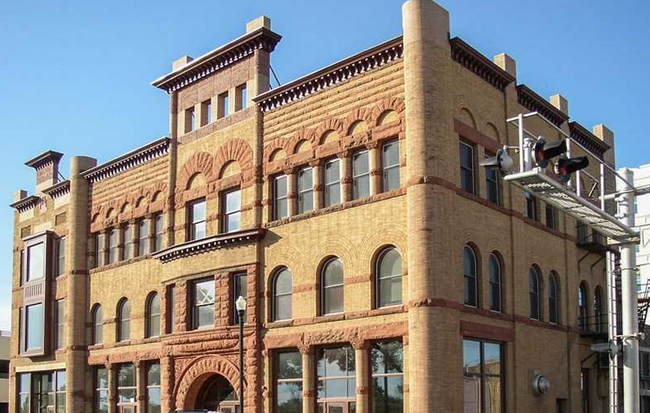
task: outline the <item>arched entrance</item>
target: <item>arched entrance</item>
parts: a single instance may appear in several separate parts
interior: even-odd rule
[[[216,374],[207,379],[202,386],[197,395],[194,408],[227,413],[236,413],[239,405],[237,395],[234,389],[227,379],[220,375]]]

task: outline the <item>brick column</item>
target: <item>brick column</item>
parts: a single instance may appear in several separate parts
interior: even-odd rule
[[[311,165],[313,169],[314,205],[314,209],[317,210],[323,208],[323,198],[324,190],[323,179],[322,175],[323,171],[322,163],[318,162],[312,162]]]
[[[134,361],[136,380],[136,393],[137,413],[146,413],[146,363],[140,360]]]
[[[176,327],[175,330],[177,332],[183,332],[187,331],[188,321],[188,307],[190,306],[188,300],[188,283],[184,281],[176,283],[175,293],[176,291],[175,309],[174,307]]]
[[[352,198],[351,158],[350,151],[344,151],[338,154],[338,155],[341,160],[341,178],[341,202],[344,203],[350,201]]]
[[[382,189],[382,184],[381,153],[379,144],[376,142],[372,142],[366,145],[369,152],[369,160],[370,182],[370,195],[373,196],[381,193]]]
[[[174,380],[174,374],[173,367],[174,369],[173,359],[168,356],[160,358],[161,386],[161,412],[172,412],[175,406],[175,401],[173,396]]]
[[[316,377],[316,363],[314,355],[314,347],[310,346],[301,346],[299,349],[302,355],[303,385],[303,390],[302,413],[316,413],[316,387],[315,383]]]
[[[369,381],[370,376],[369,365],[369,343],[366,341],[362,341],[358,342],[352,342],[355,352],[356,382],[356,413],[369,413],[370,409],[369,388],[370,388]]]
[[[117,406],[116,406],[118,398],[117,395],[117,373],[115,369],[115,366],[111,364],[107,364],[106,366],[108,377],[108,413],[117,413]]]

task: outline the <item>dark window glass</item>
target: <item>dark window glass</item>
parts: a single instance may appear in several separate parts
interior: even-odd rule
[[[241,226],[241,191],[238,189],[236,190],[225,193],[223,197],[224,201],[224,217],[223,224],[224,232],[228,233],[239,230]]]
[[[65,345],[65,300],[57,300],[54,304],[55,325],[54,338],[54,345],[55,349],[62,349]]]
[[[503,413],[503,398],[502,373],[503,369],[502,362],[502,346],[498,343],[465,339],[463,343],[463,374],[464,378],[463,399],[463,412],[472,413]]]
[[[401,256],[395,248],[387,248],[379,257],[377,267],[377,307],[384,307],[394,305],[398,305],[402,303],[402,261]]]
[[[460,161],[460,181],[461,189],[469,193],[473,194],[475,193],[474,162],[474,147],[464,142],[460,142],[459,147],[460,155],[459,153]]]
[[[43,242],[30,246],[27,249],[28,258],[27,259],[27,273],[26,280],[27,282],[35,280],[42,279],[45,275],[45,268],[44,264],[45,254],[44,244]]]
[[[558,283],[556,275],[552,273],[549,278],[548,296],[549,314],[549,322],[554,323],[559,323],[559,311],[558,307],[559,303],[558,290]]]
[[[351,346],[343,346],[345,347],[321,348],[318,354],[317,377],[317,397],[320,405],[327,402],[329,399],[350,400],[354,400],[356,396],[355,352]]]
[[[65,272],[65,268],[66,238],[67,237],[63,236],[55,240],[56,265],[55,263],[55,274],[57,277],[63,275]]]
[[[150,298],[148,303],[147,316],[147,337],[156,337],[160,336],[160,318],[161,314],[160,307],[160,296],[155,292]]]
[[[134,257],[135,249],[135,236],[133,228],[133,224],[129,224],[124,227],[124,259],[126,260],[130,259]]]
[[[324,265],[321,276],[322,288],[322,314],[327,314],[342,313],[344,310],[344,279],[342,263],[337,259],[331,259]]]
[[[118,309],[118,319],[117,328],[118,326],[117,335],[117,341],[126,341],[130,340],[130,332],[131,310],[131,303],[125,299],[120,302]]]
[[[538,271],[532,266],[529,270],[529,318],[539,320],[540,318],[540,295],[539,278]]]
[[[246,84],[242,84],[236,88],[236,111],[241,110],[246,108],[247,106],[247,91]]]
[[[224,92],[218,96],[217,118],[219,119],[225,117],[229,116],[229,97],[228,92]]]
[[[147,402],[146,413],[161,413],[161,382],[160,365],[158,362],[148,363],[147,370],[147,379],[146,383],[147,391]]]
[[[93,264],[95,268],[99,267],[103,265],[103,256],[104,242],[104,238],[103,234],[98,233],[93,235],[94,249],[94,262]]]
[[[464,304],[470,306],[478,306],[478,295],[477,291],[478,283],[477,270],[476,257],[472,248],[465,245],[463,253],[464,279]]]
[[[27,350],[43,349],[43,305],[42,303],[31,305],[26,307],[26,332],[27,336],[25,340]]]
[[[304,213],[313,210],[313,171],[311,167],[306,167],[308,168],[303,168],[298,171],[298,213]]]
[[[578,291],[578,304],[579,308],[578,321],[579,328],[583,330],[587,330],[588,326],[588,312],[587,295],[586,286],[583,284],[581,284]]]
[[[558,229],[558,225],[557,210],[552,205],[548,204],[547,203],[545,208],[546,212],[546,223],[547,227],[554,229]]]
[[[399,149],[399,142],[396,140],[385,143],[382,146],[382,192],[394,190],[400,188],[400,172]]]
[[[340,170],[340,159],[332,159],[324,163],[324,182],[325,186],[324,195],[324,206],[326,207],[338,204],[341,202],[341,193]]]
[[[190,229],[189,236],[190,240],[195,240],[203,238],[206,236],[206,204],[205,200],[200,200],[190,204],[189,209],[189,213]]]
[[[137,391],[135,375],[135,368],[133,364],[124,364],[119,367],[118,371],[117,390],[117,406],[135,406],[136,402],[136,395]]]
[[[276,387],[275,396],[275,408],[277,413],[302,413],[302,401],[303,397],[302,390],[302,356],[298,351],[291,352],[282,352],[276,354],[276,378],[275,383]]]
[[[275,275],[273,283],[273,321],[284,320],[292,319],[292,276],[288,269],[282,269]]]
[[[215,283],[213,279],[206,279],[208,280],[199,281],[194,283],[193,302],[194,311],[193,315],[194,324],[194,328],[214,327],[214,315],[215,293]]]
[[[526,201],[526,207],[527,217],[531,219],[536,221],[538,220],[537,207],[537,201],[535,197],[531,194],[527,192],[525,193]]]
[[[372,409],[373,413],[392,413],[403,412],[404,408],[403,347],[401,341],[390,341],[388,342],[379,342],[373,343],[370,359],[372,378]]]
[[[590,413],[589,400],[590,396],[589,395],[590,391],[589,390],[590,387],[589,382],[589,369],[581,368],[580,383],[581,394],[582,408],[582,413]]]
[[[118,232],[116,229],[112,229],[108,234],[109,245],[108,258],[108,264],[111,264],[117,262],[119,258],[118,241]]]
[[[501,204],[501,184],[500,173],[498,168],[488,168],[485,170],[486,174],[486,193],[488,201],[497,204]]]
[[[357,152],[352,155],[352,187],[353,191],[352,196],[353,199],[358,199],[370,196],[370,177],[369,154],[368,150],[363,150]]]
[[[501,267],[500,262],[496,255],[492,254],[491,253],[489,263],[489,300],[490,310],[501,312],[501,284],[502,280]]]
[[[176,331],[176,317],[175,313],[176,293],[176,289],[175,285],[167,286],[167,309],[168,315],[167,320],[168,326],[168,330],[171,334]]]
[[[108,413],[109,396],[108,373],[107,369],[103,367],[97,367],[95,370],[95,387],[94,410],[95,413]]]
[[[597,333],[606,333],[606,323],[604,317],[602,291],[600,287],[597,287],[595,291],[594,298],[594,308],[595,328]]]
[[[139,220],[138,227],[139,238],[138,247],[138,255],[141,256],[145,255],[149,253],[149,220],[145,219]]]
[[[241,296],[248,301],[247,290],[247,274],[236,274],[234,277],[234,296],[232,302],[233,311],[234,317],[234,324],[237,325],[239,324],[239,314],[237,310],[235,304],[237,299]],[[245,309],[243,317],[245,323],[247,311]]]
[[[9,377],[9,360],[0,360],[0,379],[8,379]]]
[[[288,216],[288,206],[287,177],[286,175],[276,176],[273,180],[273,218],[275,220],[284,218]]]
[[[164,230],[163,223],[163,214],[157,214],[154,218],[155,231],[154,244],[154,252],[158,251],[162,249],[163,241],[163,234]]]
[[[93,331],[92,344],[101,344],[103,341],[103,313],[101,305],[96,305],[93,311]]]

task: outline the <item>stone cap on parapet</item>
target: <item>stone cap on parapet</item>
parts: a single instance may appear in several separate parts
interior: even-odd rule
[[[51,163],[58,163],[63,156],[63,153],[58,152],[50,150],[45,152],[26,162],[25,163],[26,166],[31,167],[37,170]]]
[[[604,153],[612,147],[576,121],[571,121],[569,124],[571,138],[574,139],[588,150],[602,159]]]
[[[517,85],[518,103],[528,109],[537,112],[543,116],[554,124],[559,127],[570,118],[563,112],[524,84]]]
[[[81,175],[90,182],[94,183],[119,174],[160,157],[167,155],[169,147],[170,138],[165,136],[102,164],[94,167],[83,172]]]

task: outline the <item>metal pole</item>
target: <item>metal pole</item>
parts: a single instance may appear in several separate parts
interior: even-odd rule
[[[243,309],[238,311],[239,319],[239,373],[240,371],[239,380],[239,412],[242,413],[244,412],[244,359],[243,355],[244,325],[244,313]]]
[[[622,333],[624,337],[623,343],[623,390],[624,408],[626,413],[638,413],[640,407],[638,337],[638,309],[636,283],[636,265],[635,244],[627,243],[620,246],[621,260],[622,300]],[[634,227],[634,211],[633,207],[635,195],[633,191],[626,191],[618,200],[619,213],[624,223],[629,227]],[[627,190],[632,189],[628,182],[633,181],[633,173],[630,169],[622,168],[622,174],[626,177],[624,182],[618,181],[619,190]]]
[[[610,343],[614,340],[617,334],[617,315],[615,269],[614,257],[612,251],[606,252],[606,278],[607,292],[608,314],[608,336]],[[610,357],[609,370],[609,413],[619,413],[618,390],[618,356]]]
[[[523,118],[523,114],[518,114],[518,133],[519,155],[519,172],[523,172],[527,170],[525,168],[524,141],[524,133]]]

